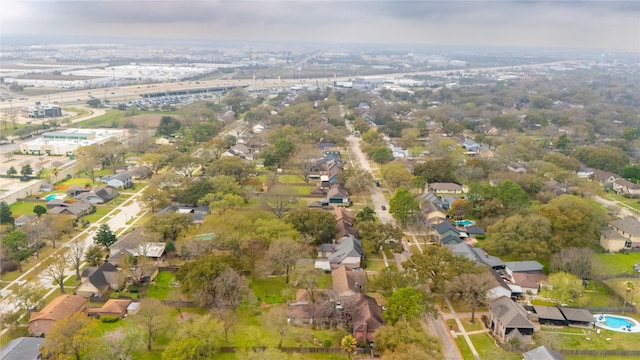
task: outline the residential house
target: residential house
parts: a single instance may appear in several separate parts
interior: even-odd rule
[[[93,212],[95,208],[92,204],[87,201],[78,201],[72,204],[65,203],[66,206],[58,206],[53,208],[48,211],[48,214],[57,215],[66,215],[78,218],[89,214]]]
[[[354,236],[350,235],[347,235],[337,240],[337,244],[321,244],[318,248],[318,257],[327,259],[325,260],[317,260],[315,267],[323,269],[332,269],[342,265],[352,268],[360,267],[361,261],[364,255],[361,241]]]
[[[342,185],[338,184],[333,184],[327,192],[327,199],[329,204],[339,204],[347,206],[351,205],[350,204],[350,199],[347,191]]]
[[[356,339],[367,342],[374,342],[374,332],[380,327],[384,325],[384,320],[381,306],[377,304],[375,299],[362,293],[358,293],[351,296],[345,301],[344,310],[345,325],[351,332]]]
[[[476,264],[486,266],[492,269],[500,271],[505,269],[505,263],[499,258],[495,256],[489,255],[484,249],[476,248],[464,242],[458,244],[447,246],[454,254],[465,257],[475,262]]]
[[[453,225],[447,220],[445,220],[435,226],[436,233],[438,238],[437,241],[444,245],[443,239],[450,237],[455,237],[459,239],[460,237],[460,231]]]
[[[65,207],[70,205],[70,203],[68,203],[64,200],[55,198],[57,199],[54,199],[47,201],[46,205],[45,205],[47,209],[51,209],[62,206]]]
[[[149,178],[152,176],[153,172],[149,167],[145,166],[138,166],[130,170],[131,175],[134,180],[141,180]]]
[[[541,283],[545,283],[548,277],[544,274],[538,274],[518,273],[516,272],[511,275],[513,284],[520,286],[523,292],[527,294],[537,295],[540,288]]]
[[[464,191],[462,186],[454,183],[431,183],[427,185],[427,191],[440,194],[462,194]]]
[[[79,195],[84,192],[90,191],[90,190],[80,186],[70,186],[66,191],[66,195],[69,197],[75,197]]]
[[[611,221],[608,227],[600,231],[600,243],[603,248],[610,252],[616,252],[621,250],[637,248],[640,247],[640,221],[632,217]]]
[[[137,227],[135,230],[119,238],[115,243],[111,245],[110,250],[109,262],[114,265],[118,265],[122,255],[136,256],[145,256],[155,261],[158,261],[164,253],[166,243],[160,241],[161,235],[154,233],[148,232],[142,227]]]
[[[513,276],[514,273],[539,274],[543,274],[543,265],[536,261],[531,260],[527,261],[521,261],[507,262],[505,263],[506,271],[509,276]]]
[[[175,212],[183,214],[189,214],[193,219],[195,224],[201,224],[204,220],[204,218],[208,215],[209,211],[208,205],[203,205],[198,207],[194,207],[183,205],[170,205],[159,211],[158,216],[167,212]]]
[[[8,342],[3,346],[0,352],[0,360],[38,360],[42,359],[41,350],[45,338],[39,337],[19,337]]]
[[[88,298],[92,296],[98,297],[102,297],[109,294],[113,290],[119,289],[122,285],[122,281],[119,277],[118,270],[112,263],[107,262],[98,267],[99,268],[92,267],[85,269],[82,274],[82,281],[80,285],[76,290],[76,294],[84,298]]]
[[[103,177],[102,180],[104,182],[109,186],[113,187],[117,189],[125,189],[129,188],[133,186],[132,179],[132,175],[128,172],[122,172],[115,175],[107,177]]]
[[[437,206],[433,203],[429,201],[422,201],[421,205],[421,209],[424,216],[428,224],[439,224],[445,221],[447,215],[445,211],[441,208]]]
[[[560,310],[564,316],[567,321],[569,325],[586,327],[590,328],[593,327],[595,320],[592,313],[589,310],[585,309],[566,307],[559,307]]]
[[[546,306],[534,305],[534,316],[538,317],[538,322],[541,324],[549,325],[566,326],[568,323],[564,316],[558,307],[552,306]]]
[[[81,296],[66,294],[56,297],[39,312],[32,312],[30,316],[28,327],[30,335],[39,337],[45,335],[56,322],[68,318],[76,312],[81,311],[85,308],[86,299]]]
[[[168,137],[166,137],[162,136],[164,137],[159,137],[159,138],[155,140],[155,144],[160,145],[170,145],[171,143],[171,142]]]
[[[109,299],[106,303],[99,308],[88,308],[84,311],[89,315],[95,316],[99,318],[105,316],[123,318],[127,315],[127,309],[132,302],[132,299]]]
[[[102,204],[107,202],[117,197],[119,193],[116,188],[109,186],[105,187],[97,187],[88,192],[83,192],[76,196],[75,199],[80,201],[85,200],[92,204]]]
[[[532,337],[534,330],[534,324],[529,320],[526,312],[522,306],[513,301],[509,297],[503,296],[491,302],[489,306],[490,312],[489,325],[490,323],[490,329],[500,342],[505,343],[512,339],[518,339],[522,343],[528,344],[532,342]]]
[[[480,149],[480,145],[474,141],[469,139],[467,139],[462,143],[462,147],[466,150],[464,151],[471,153],[476,153]]]
[[[613,190],[618,194],[626,197],[633,198],[640,197],[640,185],[632,182],[625,179],[616,179],[613,184]]]
[[[496,270],[490,268],[490,273],[492,276],[491,286],[486,294],[486,299],[491,300],[496,299],[505,296],[509,298],[513,298],[518,296],[522,291],[518,288],[512,289],[511,285],[506,283],[506,282]]]
[[[540,191],[552,194],[555,196],[559,196],[567,193],[568,189],[567,185],[559,183],[559,182],[552,179],[544,183]]]
[[[332,213],[336,219],[336,238],[342,238],[343,236],[350,235],[357,237],[358,236],[358,232],[355,226],[355,217],[350,211],[345,209],[341,207],[337,207],[332,210]]]
[[[564,360],[564,356],[558,352],[548,348],[545,346],[540,346],[523,354],[523,359],[526,360]]]
[[[601,185],[605,190],[612,189],[614,183],[619,177],[614,173],[602,170],[596,169],[590,178],[593,181],[595,181]]]
[[[341,298],[348,297],[367,290],[368,279],[366,271],[360,270],[354,270],[343,265],[336,268],[331,271],[332,281],[332,285],[334,293],[337,298]]]
[[[465,231],[470,238],[476,238],[479,236],[485,236],[485,232],[482,228],[475,226],[467,226],[465,229]]]
[[[35,215],[23,215],[14,220],[14,225],[17,227],[21,227],[21,226],[34,224],[37,220],[37,216]]]

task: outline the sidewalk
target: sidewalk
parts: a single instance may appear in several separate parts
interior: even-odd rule
[[[462,323],[456,313],[453,307],[448,298],[445,297],[444,299],[452,314],[445,314],[448,315],[453,315],[449,318],[454,318],[458,327],[460,331],[455,333],[456,335],[459,334],[463,336],[469,347],[475,359],[480,359],[479,355],[468,335],[471,333],[467,333]],[[478,333],[485,332],[481,330]],[[445,315],[443,312],[443,317]],[[472,333],[476,333],[475,331]],[[465,313],[460,313],[463,314]]]

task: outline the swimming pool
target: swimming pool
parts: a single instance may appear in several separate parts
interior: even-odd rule
[[[46,196],[43,198],[47,201],[50,201],[56,199],[60,199],[64,198],[65,195],[61,194],[50,194]]]
[[[473,224],[473,221],[467,220],[463,220],[459,221],[455,221],[455,224],[461,226],[465,226],[463,227],[469,226]]]
[[[623,332],[630,332],[635,333],[640,332],[640,323],[634,319],[629,317],[607,314],[593,315],[596,320],[596,326],[606,329],[614,331]]]

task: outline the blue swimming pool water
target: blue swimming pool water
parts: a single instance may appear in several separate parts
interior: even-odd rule
[[[607,315],[605,318],[605,324],[610,327],[613,328],[617,328],[624,327],[633,326],[635,325],[625,319],[616,317],[614,316]]]
[[[49,194],[51,195],[47,195],[44,199],[48,201],[49,201],[53,200],[57,198],[56,195],[57,194]]]
[[[473,222],[469,220],[464,220],[460,221],[455,221],[455,224],[461,226],[469,226],[473,224]]]

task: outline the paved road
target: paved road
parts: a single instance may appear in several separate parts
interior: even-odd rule
[[[93,242],[93,237],[98,224],[108,223],[112,231],[122,233],[133,224],[126,225],[127,221],[138,215],[143,216],[143,214],[137,200],[143,189],[137,192],[129,199],[118,206],[90,227],[83,231],[68,242],[59,247],[54,253],[50,255],[66,252],[72,244],[76,241],[81,243],[86,251]],[[7,314],[15,312],[16,308],[9,290],[2,290],[2,299],[0,299],[0,314]],[[53,280],[43,272],[35,276],[46,289],[56,291],[59,287],[53,284]],[[26,282],[25,278],[33,272],[38,266],[34,266],[3,288],[6,289],[15,285],[22,286]],[[74,274],[74,270],[70,268],[64,273],[71,275]],[[40,258],[37,262],[43,262],[47,258]]]
[[[446,359],[451,360],[462,360],[461,356],[442,320],[438,319],[429,318],[424,321],[432,333],[438,336],[443,346],[443,351]],[[388,209],[389,205],[383,193],[381,188],[375,187],[370,193],[375,208],[376,214],[381,222],[395,224],[395,220],[389,212],[381,209],[382,204]],[[356,157],[357,162],[361,168],[373,173],[371,166],[367,158],[361,150],[359,143],[360,139],[352,135],[348,135],[347,141],[352,152]],[[403,240],[403,244],[405,251],[401,254],[394,254],[397,267],[402,270],[401,264],[411,256],[409,244]],[[346,126],[351,133],[353,130],[349,121],[346,121]]]

